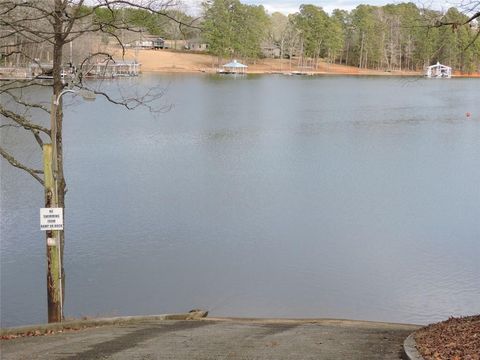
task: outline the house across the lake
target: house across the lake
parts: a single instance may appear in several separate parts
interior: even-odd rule
[[[142,36],[142,39],[137,39],[130,42],[124,46],[139,49],[162,49],[166,48],[165,44],[165,40],[163,38],[156,36]]]

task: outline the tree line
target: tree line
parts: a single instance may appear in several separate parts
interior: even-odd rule
[[[444,12],[421,8],[413,3],[390,4],[383,6],[361,5],[350,11],[336,9],[330,15],[319,6],[308,4],[301,5],[298,12],[287,16],[277,12],[268,15],[263,6],[243,4],[238,0],[206,0],[202,5],[202,13],[199,18],[195,18],[178,9],[167,9],[168,17],[147,12],[141,9],[124,9],[117,14],[100,9],[94,14],[104,22],[113,20],[104,17],[121,16],[131,25],[142,27],[149,33],[170,39],[195,40],[207,43],[210,54],[223,58],[237,58],[252,60],[266,56],[264,48],[277,49],[276,55],[281,58],[296,58],[300,65],[315,67],[319,60],[365,68],[387,70],[419,70],[438,61],[465,72],[479,71],[480,62],[480,30],[475,18],[453,7]]]
[[[350,11],[335,9],[330,15],[319,6],[308,4],[301,5],[298,12],[288,15],[277,12],[268,15],[263,6],[243,4],[238,0],[206,0],[202,5],[202,16],[194,17],[177,7],[165,7],[161,13],[142,8],[124,7],[113,9],[98,7],[94,9],[86,5],[80,6],[78,12],[89,16],[81,20],[103,25],[104,34],[115,37],[122,37],[121,42],[126,43],[122,33],[125,26],[138,37],[138,33],[156,35],[167,39],[194,41],[207,44],[209,52],[220,59],[237,58],[249,61],[268,56],[297,60],[297,65],[315,68],[319,60],[364,68],[392,71],[401,70],[419,70],[438,61],[464,72],[480,71],[480,30],[477,20],[456,8],[452,7],[445,12],[421,8],[413,3],[392,4],[383,6],[360,5]],[[275,49],[268,53],[264,49]],[[42,50],[48,52],[48,47]]]
[[[301,5],[298,12],[287,16],[277,12],[268,16],[262,6],[244,5],[237,0],[212,0],[204,3],[202,35],[214,55],[250,58],[262,56],[262,45],[278,47],[280,58],[298,57],[304,65],[315,66],[319,59],[364,68],[388,70],[418,70],[437,61],[467,72],[478,71],[480,63],[480,45],[478,24],[456,8],[451,8],[445,13],[433,10],[419,8],[414,3],[405,3],[381,6],[360,5],[351,11],[335,9],[330,15],[320,7],[313,5]],[[242,24],[253,24],[252,31]]]

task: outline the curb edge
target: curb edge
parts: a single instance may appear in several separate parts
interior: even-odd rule
[[[59,323],[41,324],[23,326],[19,327],[3,328],[0,329],[0,336],[17,335],[21,336],[30,333],[46,334],[52,331],[58,332],[57,331],[69,329],[78,329],[99,326],[140,321],[148,321],[187,320],[195,320],[191,313],[181,313],[177,314],[167,314],[144,316],[128,316],[79,320],[67,321]]]
[[[418,352],[416,345],[416,340],[415,342],[414,335],[416,333],[411,333],[405,340],[403,344],[403,346],[404,352],[409,360],[425,360],[422,355]]]

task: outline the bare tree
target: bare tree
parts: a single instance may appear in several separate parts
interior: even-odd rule
[[[30,134],[43,154],[43,169],[36,169],[20,161],[18,156],[0,145],[0,154],[11,165],[28,173],[45,188],[45,207],[64,208],[67,188],[63,170],[64,166],[62,129],[63,125],[62,95],[67,92],[84,92],[89,90],[115,104],[131,109],[141,106],[146,106],[153,111],[157,110],[153,102],[163,95],[163,89],[151,89],[145,94],[116,98],[98,88],[90,90],[83,77],[89,72],[94,64],[101,62],[106,63],[115,61],[111,51],[93,49],[85,45],[94,36],[102,36],[114,41],[122,56],[126,53],[119,34],[124,30],[139,31],[129,25],[123,12],[133,9],[138,9],[161,16],[185,26],[192,26],[174,18],[168,10],[176,4],[170,0],[0,0],[0,64],[10,68],[10,79],[1,83],[0,88],[0,131],[13,127],[23,129]],[[48,322],[62,322],[65,284],[63,265],[64,232],[51,230],[46,233],[48,259],[47,282],[48,304]],[[26,89],[45,86],[51,89],[52,97],[50,103],[30,102],[23,95]],[[72,51],[65,50],[73,42],[83,45],[84,53],[76,54],[76,64],[72,64]],[[24,69],[22,79],[18,79],[20,67]],[[44,77],[51,79],[45,83]]]

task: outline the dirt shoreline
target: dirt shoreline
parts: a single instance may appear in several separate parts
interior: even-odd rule
[[[143,73],[215,73],[218,67],[218,58],[207,54],[164,50],[134,50],[128,49],[125,55],[125,59],[139,61]],[[416,71],[393,71],[389,72],[380,70],[364,69],[360,69],[356,67],[329,63],[320,60],[315,69],[299,67],[296,60],[280,59],[261,59],[252,64],[248,64],[248,74],[290,74],[293,72],[301,72],[311,75],[354,75],[377,76],[422,76],[422,72]],[[476,74],[465,74],[455,73],[454,77],[480,77],[480,73]],[[116,58],[120,58],[120,54],[117,50]]]
[[[200,72],[209,73],[215,73],[219,66],[217,58],[208,54],[192,53],[163,50],[126,50],[125,59],[130,60],[137,60],[141,65],[142,72],[173,73],[196,73]],[[296,60],[280,59],[261,59],[252,64],[248,64],[248,74],[270,74],[298,72],[304,72],[309,74],[348,75],[375,75],[398,76],[420,76],[420,72],[395,71],[389,72],[367,69],[359,69],[355,67],[335,64],[331,64],[321,61],[317,65],[316,69],[299,67]]]

